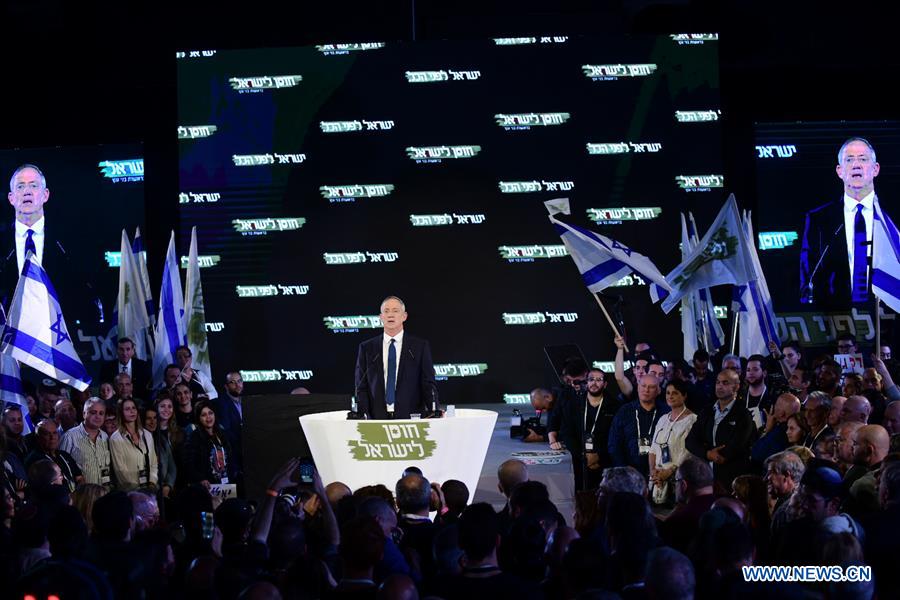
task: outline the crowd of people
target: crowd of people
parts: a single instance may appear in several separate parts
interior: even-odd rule
[[[900,558],[900,537],[888,533],[900,526],[900,390],[894,382],[899,368],[886,345],[870,356],[862,373],[845,373],[834,356],[860,354],[855,337],[842,333],[832,354],[809,356],[797,342],[769,346],[769,353],[742,357],[696,351],[691,364],[681,359],[664,364],[648,343],[637,344],[632,368],[625,370],[625,340],[616,337],[617,355],[613,374],[591,367],[578,357],[567,362],[561,376],[563,385],[553,390],[538,388],[532,392],[532,404],[538,412],[537,424],[526,432],[525,441],[547,441],[554,450],[566,449],[571,454],[576,488],[591,503],[611,472],[627,470],[634,481],[633,492],[644,497],[641,503],[655,518],[639,535],[648,541],[643,560],[649,560],[651,549],[663,546],[687,556],[696,575],[698,597],[731,597],[760,592],[762,583],[743,583],[742,566],[871,566],[872,581],[837,584],[782,584],[782,589],[831,597],[900,598],[900,575],[890,566]],[[636,585],[647,572],[637,567],[627,585]],[[592,524],[603,525],[602,507]],[[626,595],[624,587],[605,588]]]
[[[242,383],[239,372],[226,373],[220,395],[208,376],[192,369],[190,349],[180,347],[160,389],[151,390],[146,368],[134,356],[131,340],[120,339],[115,363],[104,369],[97,397],[64,389],[49,379],[27,392],[28,408],[6,404],[0,429],[2,515],[0,557],[4,593],[11,597],[110,598],[151,597],[232,598],[743,598],[747,597],[900,598],[900,576],[892,566],[900,551],[900,392],[889,348],[882,348],[861,376],[843,373],[830,355],[807,361],[802,347],[790,342],[764,356],[709,355],[699,350],[692,361],[661,362],[648,343],[639,345],[631,369],[625,369],[625,342],[620,338],[614,374],[590,368],[579,358],[566,363],[560,388],[531,393],[540,416],[525,438],[571,452],[576,485],[575,514],[561,515],[548,489],[522,461],[510,459],[498,466],[499,490],[507,500],[503,508],[470,501],[471,491],[460,481],[432,482],[414,466],[401,473],[393,490],[378,484],[354,490],[339,482],[299,484],[297,458],[275,472],[262,498],[216,500],[210,491],[213,485],[234,484],[242,491]],[[764,565],[871,566],[871,581],[746,582],[743,568]],[[843,337],[840,354],[856,353],[856,341]]]

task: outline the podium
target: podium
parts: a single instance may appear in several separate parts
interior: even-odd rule
[[[497,412],[486,410],[456,408],[455,416],[438,419],[404,420],[346,420],[347,411],[336,411],[299,416],[299,420],[317,468],[325,484],[339,480],[354,490],[367,485],[383,484],[393,492],[397,481],[408,466],[419,467],[428,481],[440,483],[450,479],[460,480],[466,485],[472,498],[476,489],[497,418]]]

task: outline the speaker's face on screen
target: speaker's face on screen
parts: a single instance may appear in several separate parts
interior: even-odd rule
[[[845,149],[841,157],[841,162],[837,167],[837,174],[844,183],[845,191],[863,191],[867,193],[873,188],[874,180],[880,170],[880,166],[873,158],[872,153],[868,146],[861,142],[851,142]]]
[[[42,214],[43,206],[49,198],[49,191],[43,184],[40,174],[35,169],[27,168],[17,173],[12,183],[12,189],[8,195],[9,202],[15,209],[17,214]]]
[[[402,304],[395,299],[389,299],[383,303],[380,315],[380,318],[385,329],[389,331],[398,331],[403,325],[407,318],[407,314],[404,309]]]

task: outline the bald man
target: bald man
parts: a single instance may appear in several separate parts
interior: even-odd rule
[[[856,431],[863,426],[860,422],[845,422],[840,424],[836,430],[835,442],[836,448],[836,458],[839,466],[839,470],[844,474],[845,483],[850,477],[850,483],[860,476],[865,473],[865,468],[854,466],[853,457],[853,444]]]
[[[841,410],[841,422],[855,422],[867,424],[872,411],[871,405],[866,397],[858,395],[852,395],[845,401]]]
[[[762,472],[765,460],[771,456],[788,448],[789,444],[787,437],[787,422],[790,417],[800,412],[801,406],[799,399],[792,394],[786,393],[778,397],[771,411],[766,412],[767,417],[764,434],[754,443],[751,449],[751,463],[755,472]]]
[[[879,425],[866,425],[859,428],[854,434],[853,453],[854,463],[864,468],[865,472],[849,486],[849,495],[844,504],[844,510],[857,519],[875,512],[880,509],[876,473],[881,467],[883,461],[889,452],[890,442],[890,436],[885,428]]]
[[[551,412],[554,407],[554,397],[551,391],[544,388],[536,388],[530,392],[530,399],[532,406],[535,410],[538,421],[538,426],[533,428],[526,428],[523,441],[528,442],[547,442],[548,438],[547,429]]]
[[[716,403],[704,409],[692,427],[686,439],[686,447],[692,454],[711,463],[717,488],[727,494],[733,480],[737,476],[747,472],[749,450],[757,429],[747,408],[736,400],[740,385],[739,373],[732,369],[724,369],[717,375],[715,387]]]
[[[900,433],[900,401],[894,401],[889,404],[885,410],[883,421],[883,425],[890,435],[894,435]]]

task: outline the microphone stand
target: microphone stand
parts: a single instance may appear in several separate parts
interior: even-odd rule
[[[367,363],[358,383],[355,386],[353,397],[351,404],[351,409],[347,415],[347,420],[366,420],[370,418],[366,412],[358,413],[358,403],[356,402],[356,398],[362,388],[362,383],[367,380],[367,374],[370,367],[373,364],[381,357],[379,353],[371,362]]]

